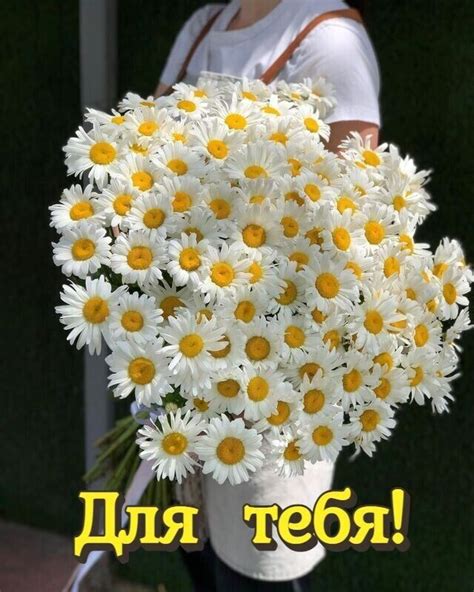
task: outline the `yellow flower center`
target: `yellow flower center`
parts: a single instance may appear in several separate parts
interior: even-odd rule
[[[313,379],[316,374],[321,368],[317,363],[311,362],[310,362],[303,364],[304,365],[299,368],[299,375],[302,380],[306,376],[311,380]]]
[[[211,271],[210,275],[211,279],[217,286],[221,287],[225,287],[230,285],[233,281],[235,277],[235,273],[233,267],[229,263],[225,262],[218,262],[213,265]]]
[[[345,391],[350,393],[354,392],[358,390],[362,384],[362,375],[356,368],[347,373],[343,375],[343,386]]]
[[[285,448],[284,453],[283,455],[285,459],[291,462],[292,461],[296,461],[300,459],[302,455],[301,454],[298,447],[297,443],[294,441],[288,443],[287,447]]]
[[[297,191],[290,191],[285,194],[285,200],[288,201],[293,201],[298,204],[297,205],[301,206],[304,204],[304,200]]]
[[[293,282],[289,280],[285,280],[286,286],[284,290],[280,294],[278,298],[276,299],[278,303],[285,306],[290,304],[294,302],[297,297],[297,290],[296,286]]]
[[[261,336],[254,336],[249,338],[246,344],[245,349],[246,354],[249,359],[253,361],[259,361],[263,360],[269,356],[271,349],[269,341],[265,338]]]
[[[264,378],[257,376],[250,379],[247,388],[247,392],[249,399],[255,402],[260,402],[266,399],[268,395],[270,390],[268,382]]]
[[[298,348],[305,344],[305,335],[304,331],[300,328],[296,326],[291,325],[286,328],[284,339],[287,345],[291,348]]]
[[[229,203],[225,199],[219,198],[214,198],[209,204],[209,206],[212,211],[217,219],[220,220],[228,218],[231,212],[231,208]]]
[[[317,184],[309,183],[305,185],[304,190],[305,194],[308,196],[311,201],[316,202],[320,199],[321,195],[321,191]]]
[[[111,118],[111,122],[116,125],[122,125],[125,121],[125,120],[124,116],[118,115],[115,116]]]
[[[369,220],[365,225],[365,234],[367,241],[371,244],[378,244],[384,239],[385,235],[385,230],[383,226],[378,222],[374,220]]]
[[[187,139],[185,135],[181,133],[177,132],[175,132],[171,134],[173,135],[172,136],[175,141],[179,141],[183,143],[186,143]]]
[[[257,96],[253,93],[249,91],[243,91],[242,93],[242,97],[252,101],[256,101],[258,100]]]
[[[262,166],[258,165],[251,165],[245,168],[244,175],[248,178],[253,179],[260,178],[264,178],[268,177],[268,173],[267,172]]]
[[[392,370],[394,363],[393,358],[389,352],[383,352],[373,357],[373,362],[382,366],[387,366],[388,370]]]
[[[328,272],[322,272],[317,278],[315,282],[315,286],[319,293],[322,297],[327,299],[331,299],[337,296],[340,288],[340,284],[336,276]]]
[[[281,114],[279,110],[271,106],[269,106],[267,105],[261,109],[261,111],[268,114],[277,116]]]
[[[210,140],[207,146],[209,153],[213,156],[218,159],[223,159],[227,157],[229,151],[228,147],[224,142],[220,140],[214,139],[215,140]]]
[[[320,411],[323,407],[325,403],[325,395],[321,390],[317,389],[310,389],[304,394],[303,401],[303,406],[304,412],[310,414],[314,414]]]
[[[314,308],[311,314],[314,321],[319,324],[322,324],[327,317],[323,312],[316,308]]]
[[[186,174],[188,171],[188,165],[183,160],[179,159],[172,159],[168,161],[167,166],[174,173],[179,176]]]
[[[188,100],[180,100],[177,104],[177,108],[186,112],[193,112],[197,109],[196,105],[197,104],[192,101]]]
[[[428,342],[429,338],[429,331],[425,324],[420,324],[415,327],[414,336],[414,340],[417,347],[423,347]]]
[[[433,273],[439,278],[441,278],[447,270],[448,268],[448,264],[442,262],[435,265],[433,269]]]
[[[415,374],[411,379],[410,382],[410,386],[414,387],[417,386],[423,381],[424,377],[424,372],[423,367],[419,366],[411,369],[414,370]]]
[[[193,94],[195,96],[200,98],[207,97],[207,93],[202,89],[196,89]]]
[[[283,233],[286,238],[293,238],[298,235],[299,229],[299,225],[296,219],[292,217],[288,216],[284,216],[281,220],[281,224],[283,228]]]
[[[129,332],[134,332],[139,331],[143,328],[144,324],[144,319],[141,313],[137,311],[129,310],[124,313],[121,318],[121,324],[124,329]]]
[[[350,247],[351,241],[351,236],[349,232],[343,227],[339,227],[332,231],[332,238],[335,246],[342,251],[346,251]]]
[[[349,209],[353,211],[353,212],[357,210],[357,207],[353,200],[346,196],[342,196],[337,202],[337,207],[338,211],[342,214],[346,209]]]
[[[218,350],[212,351],[210,352],[212,356],[216,359],[219,359],[227,357],[231,351],[231,343],[227,336],[225,336],[220,339],[220,343],[221,342],[225,344],[223,348]]]
[[[241,130],[247,128],[247,121],[245,117],[240,114],[236,113],[231,113],[226,116],[225,121],[226,125],[231,129]]]
[[[226,398],[232,398],[236,397],[239,393],[240,389],[240,385],[236,380],[232,379],[226,379],[228,380],[221,381],[217,383],[217,390],[220,395]]]
[[[404,198],[400,195],[396,195],[393,199],[393,206],[395,210],[399,212],[406,206],[406,202]]]
[[[303,164],[297,159],[293,158],[289,158],[288,161],[291,167],[291,175],[294,176],[298,176],[300,173],[303,166]]]
[[[395,274],[398,274],[400,270],[400,264],[399,260],[395,257],[393,256],[389,256],[391,257],[386,258],[384,262],[384,273],[386,277],[389,277]]]
[[[443,287],[443,295],[448,305],[451,305],[455,303],[457,298],[457,292],[455,286],[451,283],[446,283]]]
[[[209,409],[209,405],[207,401],[201,398],[196,397],[193,400],[194,407],[201,413],[205,412]]]
[[[111,163],[115,160],[117,152],[115,148],[112,144],[105,142],[99,142],[91,146],[89,153],[90,160],[95,164],[100,165],[107,165]]]
[[[81,201],[74,204],[71,208],[69,212],[69,217],[70,215],[71,220],[76,221],[88,218],[94,215],[94,211],[93,207],[89,201]]]
[[[149,120],[151,121],[145,121],[139,125],[138,129],[138,133],[142,135],[148,136],[152,136],[158,129],[158,125],[155,121]]]
[[[216,454],[221,462],[228,465],[233,465],[238,463],[245,457],[245,448],[243,442],[238,438],[230,436],[222,440],[217,447]]]
[[[323,241],[323,239],[321,235],[322,228],[318,227],[313,227],[312,229],[308,230],[305,234],[305,239],[306,237],[309,241],[311,245],[318,244],[318,245],[322,245]]]
[[[143,222],[146,227],[150,229],[155,229],[160,227],[163,223],[165,219],[165,213],[159,208],[152,208],[145,212],[143,219]]]
[[[363,272],[363,271],[359,264],[353,261],[349,261],[345,266],[345,269],[351,270],[358,279],[362,278]]]
[[[256,313],[256,309],[254,304],[251,301],[246,300],[239,302],[234,312],[235,318],[244,322],[248,323],[252,321]]]
[[[185,228],[181,231],[185,233],[185,234],[189,236],[193,233],[195,235],[198,242],[202,240],[204,237],[203,233],[201,232],[199,228],[190,226],[190,227]]]
[[[183,307],[184,303],[176,296],[168,296],[163,299],[159,305],[163,312],[164,319],[169,319],[167,318],[171,316],[175,317],[175,309],[179,307]]]
[[[324,334],[323,341],[327,344],[329,344],[329,349],[332,350],[335,348],[337,348],[341,341],[341,338],[338,331],[334,329],[329,331]]]
[[[139,102],[142,106],[149,107],[155,107],[155,103],[152,101],[143,100]]]
[[[366,312],[364,322],[364,326],[367,331],[375,335],[380,333],[382,330],[384,325],[384,321],[382,315],[378,311],[374,310],[370,310]]]
[[[196,312],[196,318],[199,323],[203,322],[204,320],[208,320],[212,319],[213,315],[212,311],[206,308],[203,308]]]
[[[363,159],[365,164],[371,166],[376,167],[380,165],[381,164],[381,160],[378,154],[375,152],[371,150],[364,150],[362,154]]]
[[[131,151],[139,154],[144,155],[148,154],[148,148],[137,143],[133,143],[129,145]]]
[[[139,357],[132,360],[129,364],[128,369],[128,373],[129,377],[135,384],[144,385],[148,384],[152,382],[155,376],[156,372],[155,366],[151,360],[143,357]]]
[[[275,426],[282,425],[288,418],[290,414],[290,407],[287,402],[282,401],[278,401],[277,405],[277,409],[275,413],[268,417],[267,418],[268,423]]]
[[[107,302],[101,298],[96,296],[91,298],[84,304],[83,311],[83,315],[86,320],[90,323],[95,324],[99,324],[105,321],[109,315],[109,307]]]
[[[96,248],[95,243],[91,240],[87,238],[82,238],[75,241],[72,246],[71,251],[73,259],[77,261],[84,261],[90,259],[94,255]]]
[[[307,130],[311,132],[312,133],[316,133],[318,132],[320,127],[318,121],[312,117],[308,117],[304,119],[304,124]]]
[[[164,451],[171,455],[177,455],[181,454],[186,450],[188,443],[187,437],[180,433],[176,432],[173,432],[166,435],[163,439],[161,444]]]
[[[137,270],[144,270],[149,268],[152,263],[153,259],[153,255],[151,249],[147,247],[143,246],[135,246],[137,247],[132,247],[127,256],[127,260],[128,264],[132,269]]]
[[[198,250],[192,247],[189,247],[182,250],[179,257],[179,263],[182,269],[186,271],[194,271],[200,267],[201,263],[201,259]]]
[[[258,283],[263,277],[264,272],[263,269],[259,263],[255,262],[253,262],[249,267],[247,271],[251,274],[250,283],[253,284]]]
[[[256,224],[250,224],[244,228],[242,232],[242,237],[245,244],[250,247],[255,248],[261,247],[266,241],[266,233],[265,229],[261,226]]]
[[[325,446],[329,444],[333,439],[333,433],[331,429],[327,426],[319,426],[312,432],[312,438],[314,443],[319,446]]]
[[[411,255],[414,251],[414,244],[413,240],[409,235],[405,234],[400,234],[399,239],[403,249],[408,251]]]
[[[299,271],[303,269],[303,267],[309,263],[309,256],[305,253],[296,251],[288,256],[289,260],[297,263],[297,268],[296,266],[297,271]]]
[[[131,208],[132,202],[132,196],[129,194],[120,194],[116,196],[113,202],[113,208],[116,214],[123,216],[127,214]]]
[[[137,171],[131,175],[133,185],[141,191],[148,191],[153,186],[154,180],[151,174],[146,171]]]
[[[281,132],[275,132],[270,135],[270,140],[280,144],[286,145],[288,139],[287,135]]]
[[[377,411],[369,409],[363,412],[360,417],[360,421],[362,425],[362,430],[366,432],[370,432],[376,429],[380,419],[380,415]]]
[[[192,203],[192,199],[191,195],[183,191],[177,191],[175,195],[172,204],[174,212],[182,213],[186,212],[191,207]]]
[[[179,350],[184,356],[189,358],[193,358],[197,356],[201,353],[204,348],[204,342],[201,336],[195,333],[192,333],[185,336],[180,340],[179,345]]]
[[[383,377],[382,377],[377,387],[374,388],[374,392],[377,397],[381,399],[386,399],[389,395],[391,391],[391,384],[389,380]]]

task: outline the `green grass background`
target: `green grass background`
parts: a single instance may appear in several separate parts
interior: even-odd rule
[[[0,511],[6,518],[71,533],[78,528],[81,509],[76,497],[83,469],[82,354],[68,347],[53,311],[62,278],[50,261],[50,242],[55,236],[48,228],[47,205],[55,201],[66,181],[60,148],[79,122],[78,39],[78,11],[77,2],[19,0],[1,8],[0,28],[3,45],[1,106],[4,155],[1,170],[4,298],[2,326],[5,348],[2,357],[2,412],[0,416]],[[314,590],[391,592],[437,590],[441,592],[468,592],[474,587],[474,545],[472,396],[474,335],[468,334],[464,340],[463,375],[455,384],[457,399],[450,414],[434,417],[429,408],[408,407],[399,414],[399,426],[390,442],[381,445],[373,461],[363,457],[351,463],[344,456],[338,463],[335,487],[351,486],[358,494],[360,503],[389,503],[389,489],[401,485],[411,494],[410,549],[407,553],[333,553],[314,571]],[[369,2],[367,24],[379,58],[382,75],[383,140],[393,141],[413,156],[421,167],[434,169],[430,189],[439,209],[421,228],[420,238],[436,244],[445,234],[462,240],[469,261],[474,261],[473,222],[474,182],[472,150],[473,131],[474,7],[472,0],[382,0]],[[202,1],[119,0],[119,91],[152,92],[175,35],[183,21]],[[177,554],[136,552],[120,571],[128,577],[155,585],[162,580],[170,592],[189,590],[189,584]]]

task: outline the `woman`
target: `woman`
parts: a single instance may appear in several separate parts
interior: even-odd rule
[[[261,78],[266,82],[279,79],[297,83],[308,77],[322,76],[335,86],[337,106],[327,121],[331,124],[331,138],[328,148],[335,151],[342,140],[353,130],[365,137],[370,136],[372,145],[377,146],[380,118],[378,102],[379,78],[377,63],[370,41],[357,13],[348,10],[348,4],[339,0],[233,0],[228,4],[209,4],[195,12],[180,31],[162,74],[155,95],[165,94],[178,79],[194,84],[202,70],[236,77]],[[320,494],[331,487],[334,464],[321,462],[310,466],[303,476],[284,480],[275,475],[271,469],[263,469],[249,482],[236,486],[220,485],[210,477],[203,478],[203,492],[208,512],[208,525],[211,545],[201,554],[190,554],[187,560],[197,590],[309,590],[309,573],[325,554],[324,548],[318,545],[310,551],[296,552],[280,543],[275,551],[257,551],[250,542],[251,532],[241,519],[243,504],[264,505],[276,503],[283,507],[299,503],[312,507]],[[209,553],[214,567],[210,570]]]

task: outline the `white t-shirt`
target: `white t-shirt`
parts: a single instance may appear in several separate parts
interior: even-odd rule
[[[177,37],[161,76],[161,82],[169,86],[175,82],[183,62],[191,46],[205,25],[217,11],[222,10],[211,30],[197,48],[188,67],[187,80],[195,83],[201,71],[217,72],[240,77],[257,78],[272,64],[310,20],[323,12],[347,8],[346,3],[339,0],[283,0],[266,16],[248,28],[226,31],[227,26],[239,9],[240,0],[233,0],[228,4],[209,4],[196,11],[187,21]],[[380,84],[378,65],[372,45],[363,25],[353,20],[339,18],[326,21],[317,26],[304,40],[280,73],[278,78],[290,82],[297,82],[306,77],[323,76],[334,85],[338,103],[327,122],[359,120],[380,125],[380,115],[378,99]]]
[[[312,507],[320,494],[331,487],[334,470],[333,463],[321,462],[314,465],[309,465],[304,476],[285,479],[276,476],[272,468],[265,466],[248,482],[236,486],[220,485],[208,475],[203,478],[204,496],[207,508],[209,533],[213,548],[222,561],[237,571],[247,576],[268,581],[290,580],[307,574],[325,555],[325,549],[318,544],[311,550],[300,552],[290,550],[280,541],[275,551],[258,551],[251,543],[252,531],[242,521],[243,504],[262,505],[278,504],[283,508],[297,503]],[[210,31],[197,49],[189,65],[186,80],[194,83],[202,71],[216,72],[239,77],[257,78],[271,65],[309,21],[319,14],[332,10],[348,8],[341,0],[282,0],[268,15],[251,26],[243,29],[226,31],[227,26],[239,9],[239,0],[233,0],[228,4],[209,4],[195,12],[183,27],[176,40],[161,77],[161,82],[169,86],[174,83],[191,46],[205,25],[216,12],[224,7]],[[379,75],[377,61],[371,44],[363,25],[348,19],[332,19],[321,24],[308,35],[280,73],[279,78],[288,81],[300,81],[306,77],[324,76],[334,85],[338,103],[328,122],[358,120],[380,125],[378,98],[379,90]],[[279,540],[274,529],[275,540]]]

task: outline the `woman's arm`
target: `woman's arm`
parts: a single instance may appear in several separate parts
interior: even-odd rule
[[[160,96],[166,93],[170,87],[164,83],[163,82],[159,82],[154,92],[154,96],[155,98]]]
[[[354,131],[359,133],[364,140],[367,136],[371,136],[370,144],[373,149],[378,145],[379,128],[376,124],[355,120],[353,121],[341,121],[330,124],[331,134],[327,147],[331,152],[338,152],[338,147],[342,141],[348,137],[350,133]]]

